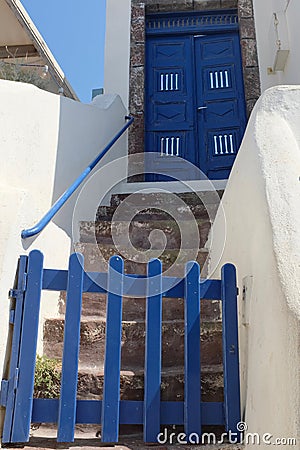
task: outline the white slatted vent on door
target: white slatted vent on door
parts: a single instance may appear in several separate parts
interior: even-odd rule
[[[209,73],[210,83],[210,88],[213,89],[228,88],[230,87],[229,78],[229,74],[228,70],[220,70],[218,71],[212,71]]]
[[[170,137],[162,137],[160,140],[160,155],[163,156],[180,156],[181,146],[181,137],[172,136]]]
[[[234,146],[233,135],[231,134],[225,134],[223,135],[214,135],[214,155],[222,155],[235,154],[235,150]]]
[[[179,83],[180,85],[179,74],[180,73],[175,72],[173,73],[161,73],[160,76],[160,90],[161,92],[174,91],[178,91],[180,88]]]

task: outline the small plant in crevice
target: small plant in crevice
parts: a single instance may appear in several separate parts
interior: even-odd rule
[[[48,358],[45,356],[41,356],[37,355],[35,371],[34,390],[34,398],[58,398],[60,394],[61,370],[61,362],[55,359]]]

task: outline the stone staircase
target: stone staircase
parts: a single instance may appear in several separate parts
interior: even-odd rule
[[[129,235],[132,245],[140,252],[150,251],[149,235],[152,231],[152,249],[154,253],[164,242],[165,249],[160,258],[163,263],[163,270],[175,276],[184,275],[184,258],[195,246],[195,242],[187,240],[180,259],[174,264],[181,244],[180,227],[167,211],[174,209],[183,220],[184,226],[189,231],[190,221],[194,220],[199,230],[199,246],[196,250],[196,258],[202,268],[202,276],[206,276],[208,252],[205,246],[211,225],[211,218],[208,217],[207,209],[213,219],[217,209],[216,193],[208,193],[204,197],[206,209],[196,194],[178,194],[178,199],[172,194],[155,194],[114,195],[111,199],[111,206],[99,207],[95,222],[81,222],[80,227],[80,241],[75,245],[75,250],[85,254],[85,271],[106,271],[109,257],[120,252],[115,246],[113,236],[117,235],[125,262],[125,273],[145,274],[146,264],[134,258],[126,247],[125,233],[127,225],[124,215],[131,211],[138,211],[134,216],[129,228]],[[100,399],[102,394],[104,349],[105,339],[106,294],[84,294],[83,301],[79,366],[78,399]],[[145,299],[137,298],[123,298],[123,309],[121,399],[143,400],[143,382],[145,323]],[[184,308],[183,299],[163,298],[163,324],[162,385],[161,390],[162,400],[183,401],[184,387],[184,323],[183,318]],[[223,401],[222,348],[222,338],[219,301],[202,301],[201,313],[202,401]],[[44,325],[44,352],[48,357],[60,359],[62,354],[65,304],[65,293],[61,293],[60,308],[61,317],[47,320]],[[184,209],[191,211],[194,219]],[[166,236],[162,240],[162,230]],[[118,212],[123,207],[123,214]]]

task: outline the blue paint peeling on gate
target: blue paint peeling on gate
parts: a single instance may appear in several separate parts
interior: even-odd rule
[[[22,255],[19,261],[16,288],[9,293],[13,300],[10,323],[13,328],[9,376],[7,380],[2,380],[0,401],[5,412],[2,443],[28,442],[31,422],[57,423],[57,442],[73,442],[75,423],[88,424],[101,424],[101,442],[118,442],[120,424],[143,424],[145,442],[156,442],[161,425],[184,425],[186,435],[194,433],[200,436],[202,425],[225,425],[226,430],[239,435],[237,425],[240,420],[240,398],[236,277],[235,266],[228,264],[223,267],[221,280],[200,280],[200,268],[196,262],[187,263],[185,279],[178,279],[162,276],[162,266],[159,260],[149,261],[147,277],[124,274],[122,257],[114,256],[110,260],[108,273],[88,273],[83,270],[83,255],[74,253],[70,258],[68,270],[44,269],[42,252],[35,250],[27,257]],[[60,399],[33,399],[33,392],[40,300],[42,290],[58,291],[65,290],[67,295]],[[78,371],[78,359],[80,340],[81,297],[84,292],[108,293],[107,306],[106,342],[103,400],[76,400]],[[141,281],[138,295],[146,297],[146,336],[144,401],[120,401],[121,340],[122,320],[122,297],[132,295],[136,279]],[[185,390],[183,402],[163,402],[160,397],[162,338],[162,297],[185,298]],[[201,402],[200,323],[200,299],[222,300],[224,383],[224,402]]]

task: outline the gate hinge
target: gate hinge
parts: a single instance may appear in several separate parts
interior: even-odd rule
[[[8,298],[17,298],[22,292],[23,294],[23,291],[16,289],[10,289],[8,294]]]
[[[25,292],[27,287],[27,273],[24,273],[23,276],[21,284],[21,289],[14,289],[14,288],[9,290],[8,297],[11,298],[17,298]]]
[[[6,407],[7,404],[8,392],[9,381],[3,379],[1,382],[0,400],[0,406]]]
[[[0,401],[0,406],[6,407],[7,403],[9,387],[9,383],[10,384],[8,380],[3,379],[1,382]],[[17,390],[19,381],[19,368],[16,368],[15,370],[15,374],[12,380],[11,380],[13,383],[13,387],[15,391]]]

